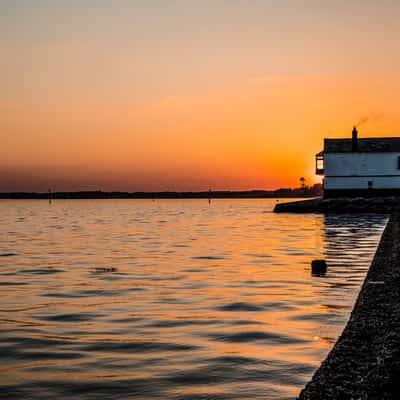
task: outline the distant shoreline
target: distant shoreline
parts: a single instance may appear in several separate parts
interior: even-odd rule
[[[171,191],[163,192],[118,192],[88,191],[79,191],[75,192],[55,192],[50,195],[52,199],[193,199],[208,198],[210,195],[209,191],[193,192],[175,192]],[[279,189],[274,191],[261,190],[241,191],[211,191],[211,198],[215,199],[244,198],[299,198],[314,197],[318,195],[314,193],[306,193],[301,189]],[[0,193],[0,199],[49,199],[49,193],[35,192],[12,192],[8,193]]]

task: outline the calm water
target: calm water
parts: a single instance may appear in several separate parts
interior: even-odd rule
[[[206,200],[90,200],[60,201],[50,205],[43,201],[0,201],[0,395],[5,398],[70,399],[293,399],[325,356],[344,326],[388,218],[375,215],[336,216],[275,214],[271,213],[275,200],[216,200],[209,206]],[[325,277],[311,277],[309,263],[316,257],[325,257],[330,265]]]

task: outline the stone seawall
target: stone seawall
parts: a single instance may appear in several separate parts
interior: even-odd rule
[[[396,212],[392,214],[384,231],[379,245],[347,325],[335,345],[314,375],[312,379],[300,393],[298,400],[322,400],[371,399],[392,400],[400,398],[400,214]]]
[[[329,199],[317,198],[299,201],[280,203],[276,204],[273,212],[280,213],[288,212],[293,213],[391,213],[399,207],[400,201],[400,197],[360,198],[341,198]]]

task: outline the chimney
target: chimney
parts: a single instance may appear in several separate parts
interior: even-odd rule
[[[352,132],[352,150],[353,152],[357,152],[358,150],[358,132],[355,126],[354,125]]]

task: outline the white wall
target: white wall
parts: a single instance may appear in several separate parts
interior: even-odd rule
[[[398,159],[400,153],[353,153],[324,153],[324,173],[325,177],[324,184],[324,188],[329,189],[368,189],[368,181],[372,181],[374,189],[385,189],[400,188],[400,171],[398,168]]]
[[[368,189],[368,181],[372,181],[373,185],[373,189],[389,189],[400,188],[400,176],[398,177],[325,177],[324,184],[324,189]]]
[[[324,153],[324,172],[325,176],[331,176],[356,175],[360,176],[373,175],[400,175],[400,170],[397,170],[399,153],[353,153]]]

